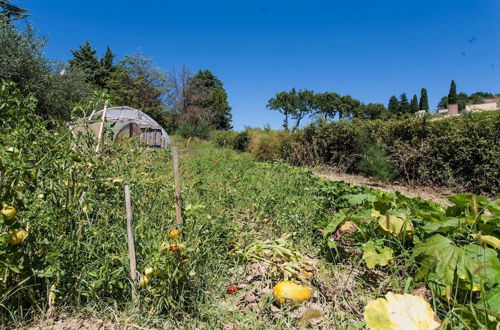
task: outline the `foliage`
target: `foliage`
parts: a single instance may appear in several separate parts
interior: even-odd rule
[[[176,132],[181,136],[185,138],[196,137],[201,139],[208,140],[210,137],[211,132],[214,128],[206,121],[201,121],[197,124],[185,123],[181,123]]]
[[[0,19],[1,19],[5,18],[6,20],[11,21],[27,17],[30,14],[27,14],[27,10],[23,8],[21,8],[11,3],[13,2],[9,0],[0,0]]]
[[[181,95],[182,105],[179,110],[178,119],[181,123],[187,123],[191,125],[196,125],[202,121],[206,122],[215,129],[222,130],[228,130],[232,128],[231,125],[232,116],[230,111],[231,109],[227,101],[227,94],[223,87],[223,83],[209,70],[200,70],[193,76],[187,76],[178,87],[182,88],[182,97]]]
[[[219,147],[227,147],[232,148],[238,151],[242,151],[243,152],[248,150],[250,141],[250,134],[246,130],[241,132],[225,131],[216,131],[212,132],[211,140]]]
[[[458,102],[456,87],[456,84],[454,80],[452,80],[451,83],[449,92],[448,97],[448,104],[457,104]]]
[[[387,182],[394,178],[395,174],[393,166],[390,162],[389,158],[386,155],[384,150],[378,145],[372,142],[365,140],[361,148],[362,153],[362,157],[357,165],[358,171],[366,175],[374,177],[382,181]]]
[[[480,324],[489,324],[498,316],[493,308],[494,300],[490,300],[500,280],[500,264],[496,250],[488,247],[475,233],[479,233],[496,238],[500,235],[499,226],[500,204],[472,194],[461,194],[448,197],[454,204],[446,209],[432,203],[423,204],[396,194],[373,192],[348,197],[349,206],[339,210],[332,220],[321,225],[326,245],[335,249],[340,258],[343,253],[341,249],[349,251],[360,245],[363,250],[363,259],[369,269],[376,267],[390,267],[391,260],[400,260],[400,264],[407,268],[415,284],[424,283],[431,289],[436,298],[452,306],[466,306],[464,310],[473,311],[482,310],[482,314],[474,321]],[[351,231],[348,236],[335,234],[340,229],[339,220],[353,222],[356,228],[355,232]],[[411,269],[416,266],[415,274]],[[479,295],[472,294],[480,291]],[[341,243],[347,240],[346,244]]]
[[[394,114],[394,115],[398,113],[399,105],[399,101],[396,96],[392,96],[389,101],[388,108],[389,113]]]
[[[114,72],[112,72],[107,84],[109,88],[111,98],[113,103],[119,105],[127,105],[141,110],[149,115],[161,124],[162,122],[162,114],[166,109],[163,99],[167,91],[167,76],[165,72],[159,68],[154,66],[152,58],[145,57],[138,55],[127,55],[119,64]]]
[[[429,109],[428,98],[427,91],[424,87],[423,89],[422,87],[421,92],[419,104],[419,110],[426,110],[428,113]]]
[[[43,53],[47,41],[35,33],[30,24],[23,30],[18,31],[14,25],[0,18],[0,78],[15,82],[22,94],[26,97],[31,94],[37,99],[36,113],[45,118],[70,120],[70,110],[75,102],[85,102],[92,93],[91,86],[85,82],[85,76],[77,69],[71,69],[62,64],[50,62],[45,59]]]
[[[482,113],[429,122],[426,118],[413,118],[385,121],[362,121],[331,123],[320,122],[312,124],[293,134],[280,157],[295,165],[315,165],[322,164],[336,166],[348,172],[359,172],[360,170],[371,175],[376,172],[377,167],[382,165],[380,178],[391,179],[391,166],[396,174],[395,178],[410,182],[428,186],[437,185],[460,186],[465,190],[497,194],[500,190],[500,183],[498,179],[500,170],[497,160],[500,156],[500,150],[496,142],[500,135],[500,116],[495,113]],[[361,162],[366,163],[365,159],[375,164],[373,170],[365,171],[366,167],[359,167]],[[366,140],[377,146],[366,148]],[[382,164],[387,164],[386,172]],[[373,155],[368,157],[362,155]]]

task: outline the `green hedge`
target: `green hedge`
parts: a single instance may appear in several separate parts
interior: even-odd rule
[[[496,112],[453,117],[432,121],[427,118],[416,118],[386,121],[381,120],[326,123],[313,124],[294,134],[283,150],[282,158],[294,165],[314,165],[323,164],[336,166],[347,172],[359,172],[359,164],[366,156],[367,145],[374,145],[381,149],[391,163],[397,179],[420,185],[436,185],[459,186],[466,190],[480,193],[499,194],[500,187],[500,114]]]
[[[211,140],[218,146],[223,147],[227,147],[232,148],[239,151],[247,151],[249,147],[250,139],[250,134],[246,131],[241,132],[227,131],[213,131],[211,136]]]

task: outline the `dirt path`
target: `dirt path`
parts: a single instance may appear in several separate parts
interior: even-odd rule
[[[385,183],[374,178],[357,175],[341,173],[330,168],[311,168],[314,174],[333,181],[342,181],[357,185],[364,185],[387,192],[395,192],[397,191],[409,197],[419,197],[426,200],[430,200],[448,207],[453,204],[447,200],[441,196],[454,194],[455,192],[449,189],[441,188],[417,187],[411,187],[406,185],[391,183]]]

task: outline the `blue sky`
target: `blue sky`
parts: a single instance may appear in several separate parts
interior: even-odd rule
[[[88,39],[101,55],[108,44],[118,56],[139,52],[154,59],[156,64],[166,70],[186,64],[193,70],[210,69],[224,82],[233,111],[233,126],[238,130],[246,126],[261,126],[268,124],[278,129],[283,121],[281,115],[266,109],[267,100],[276,93],[293,87],[348,94],[364,102],[378,102],[386,104],[390,96],[406,92],[409,97],[420,92],[421,87],[427,88],[432,109],[436,107],[440,97],[447,94],[451,78],[456,80],[458,91],[469,93],[480,91],[500,93],[500,0],[386,0],[237,1],[168,1],[88,0],[84,1],[50,0],[16,0],[15,4],[28,9],[32,15],[30,20],[38,31],[49,38],[46,56],[53,59],[66,60],[71,56],[70,49],[75,49]]]

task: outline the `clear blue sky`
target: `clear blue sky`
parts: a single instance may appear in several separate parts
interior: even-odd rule
[[[428,90],[431,106],[434,110],[440,97],[447,94],[451,78],[456,80],[458,91],[469,93],[480,91],[500,93],[500,0],[387,0],[237,1],[167,1],[155,0],[130,1],[107,0],[65,1],[16,0],[15,4],[28,9],[32,15],[30,19],[38,31],[50,39],[46,54],[48,58],[65,60],[70,57],[70,49],[75,49],[88,39],[101,55],[108,44],[119,57],[140,51],[143,55],[153,57],[157,65],[167,70],[187,64],[192,70],[210,69],[223,81],[232,107],[235,130],[248,126],[261,126],[268,123],[274,128],[280,128],[282,116],[265,108],[268,99],[276,93],[294,87],[348,94],[364,102],[378,102],[386,104],[391,95],[399,95],[405,91],[410,97],[424,87]]]

